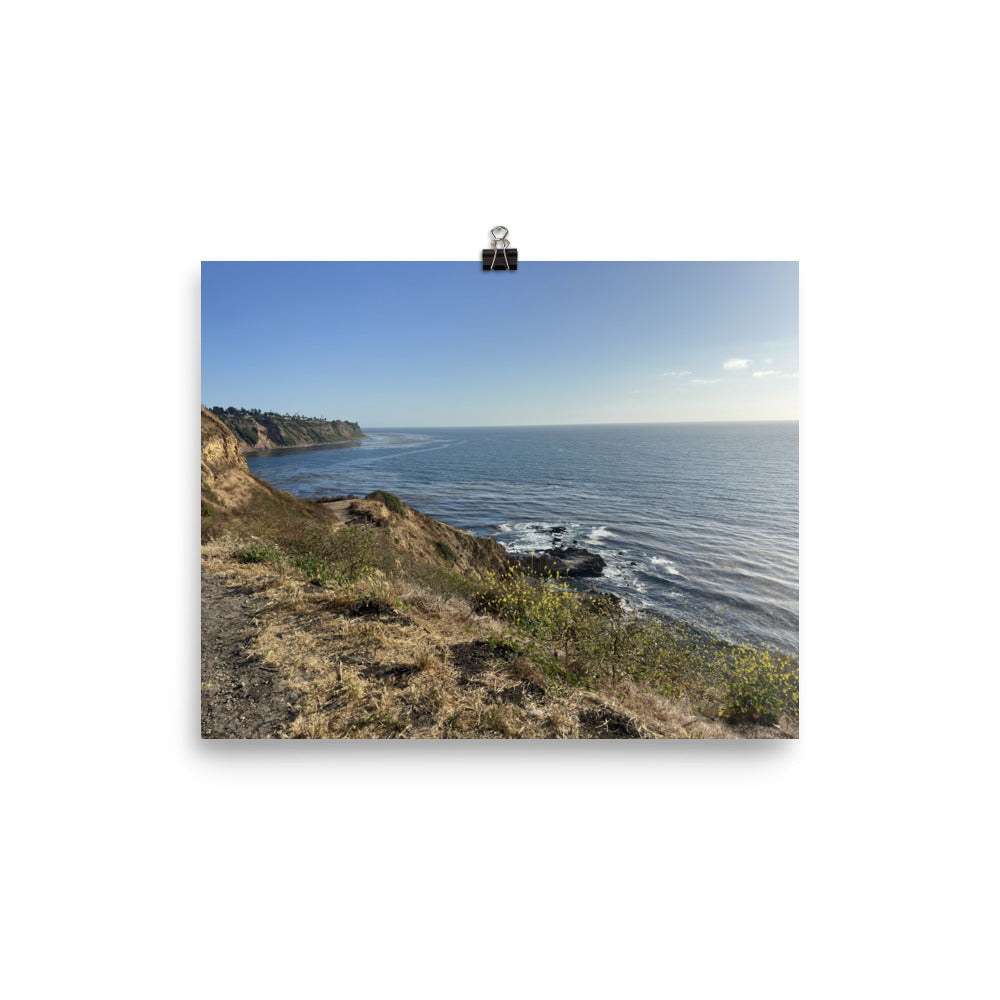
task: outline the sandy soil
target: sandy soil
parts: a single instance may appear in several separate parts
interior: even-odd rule
[[[339,522],[345,524],[349,523],[350,519],[349,508],[353,500],[339,500],[326,502],[320,505],[332,515]]]

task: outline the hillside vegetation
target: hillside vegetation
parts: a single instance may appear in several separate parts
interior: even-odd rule
[[[239,441],[244,451],[338,443],[362,439],[364,435],[359,425],[355,422],[315,418],[261,411],[256,409],[214,406],[210,411],[232,431]]]
[[[217,737],[518,738],[776,738],[797,736],[798,697],[796,665],[770,652],[703,641],[678,623],[645,616],[610,598],[580,591],[561,578],[533,576],[495,540],[476,537],[423,515],[389,492],[312,503],[277,490],[250,474],[235,436],[216,416],[202,409],[202,563],[216,607],[203,607],[204,621],[220,629],[240,617],[229,646],[240,651],[230,671],[203,672],[203,735]],[[266,680],[269,710],[252,703]]]

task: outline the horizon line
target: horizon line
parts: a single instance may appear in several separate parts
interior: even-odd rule
[[[618,421],[559,423],[488,424],[397,424],[369,425],[373,430],[414,429],[494,429],[519,428],[580,427],[617,426],[656,426],[686,424],[782,423],[799,423],[799,417],[792,418],[750,418],[706,420],[642,421]]]

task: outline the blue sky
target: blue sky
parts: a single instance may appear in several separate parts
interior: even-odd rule
[[[798,419],[798,266],[793,262],[525,262],[513,273],[484,273],[476,262],[203,262],[202,267],[202,402],[354,420],[367,428],[587,423]]]

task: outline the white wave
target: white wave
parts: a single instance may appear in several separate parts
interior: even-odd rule
[[[666,558],[655,556],[651,558],[652,564],[663,568],[669,575],[681,575],[675,563]]]
[[[587,541],[597,544],[606,539],[611,537],[612,533],[606,526],[601,526],[593,529],[586,537]]]
[[[543,522],[537,521],[502,522],[498,525],[497,538],[510,551],[516,554],[522,554],[550,549],[568,536],[574,526],[565,522]],[[562,527],[564,531],[553,535],[553,529]]]
[[[595,581],[595,585],[600,589],[605,586],[609,587],[612,591],[623,597],[628,596],[641,606],[652,606],[645,596],[649,588],[648,583],[638,578],[630,566],[625,566],[617,564],[607,564],[600,578]]]

